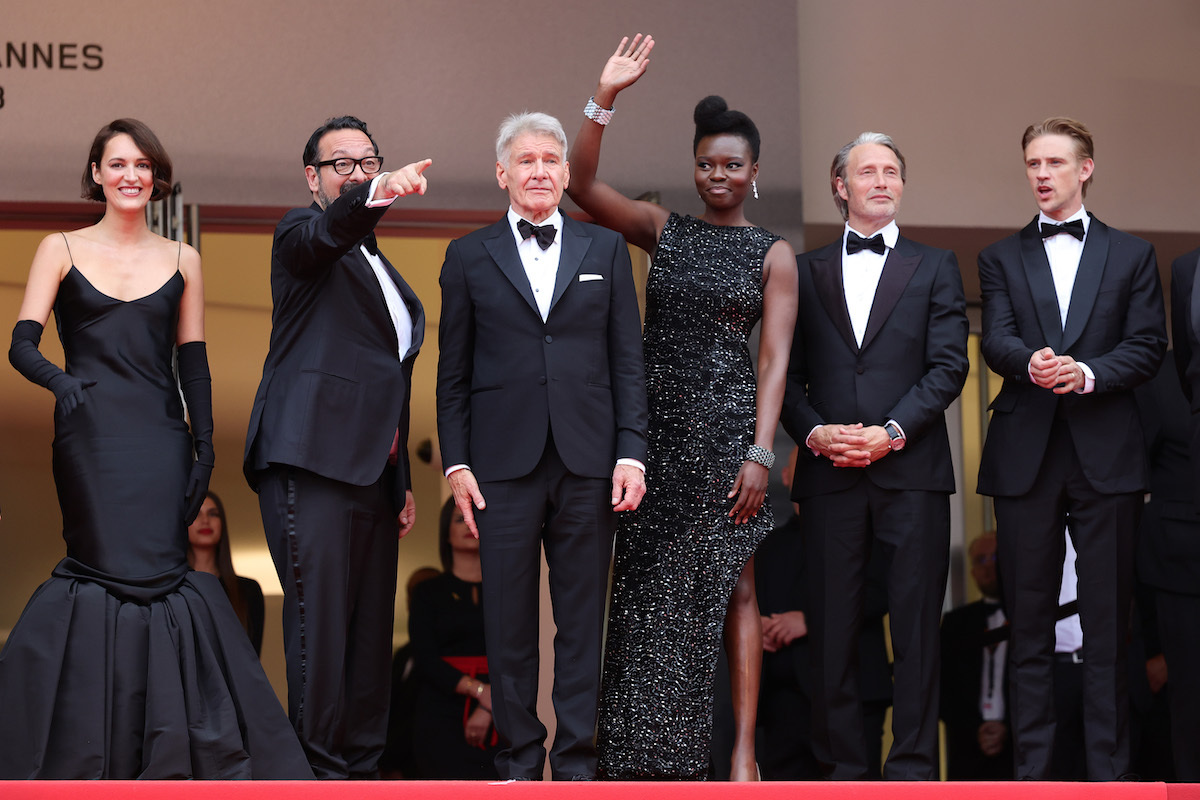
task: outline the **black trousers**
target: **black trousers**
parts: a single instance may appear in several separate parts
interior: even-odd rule
[[[283,624],[287,670],[289,716],[318,779],[336,779],[373,776],[386,739],[398,545],[397,509],[391,495],[392,467],[373,485],[360,487],[335,481],[295,468],[275,464],[261,476],[259,502],[268,544],[284,593]]]
[[[530,474],[513,480],[479,483],[487,508],[475,513],[480,535],[486,643],[496,729],[510,744],[498,754],[496,764],[501,779],[519,778],[540,779],[544,768],[547,730],[536,714],[539,658],[538,634],[541,549],[545,548],[556,633],[554,643],[554,686],[552,696],[558,727],[549,759],[554,780],[595,776],[597,761],[595,741],[601,673],[602,635],[615,522],[611,506],[611,480],[575,476],[563,465],[551,440],[538,466]]]
[[[1025,496],[994,498],[998,535],[998,565],[1011,631],[1009,649],[1009,695],[1017,779],[1046,780],[1050,775],[1055,738],[1054,665],[1055,625],[1065,548],[1064,530],[1068,525],[1077,556],[1079,614],[1084,634],[1083,661],[1083,722],[1088,780],[1113,780],[1130,771],[1130,749],[1127,651],[1134,567],[1134,544],[1142,503],[1142,493],[1106,494],[1095,491],[1082,471],[1065,421],[1057,420],[1034,486]]]
[[[894,657],[893,743],[882,774],[889,780],[937,780],[938,772],[939,627],[948,567],[950,522],[948,495],[938,492],[886,490],[876,486],[864,476],[852,489],[805,499],[800,502],[800,518],[806,540],[810,587],[809,622],[814,751],[833,780],[867,780],[879,775],[865,757],[868,749],[858,674],[858,658],[866,567],[874,539],[888,557],[888,604]]]

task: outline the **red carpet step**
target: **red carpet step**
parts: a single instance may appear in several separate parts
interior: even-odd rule
[[[251,782],[149,782],[101,781],[92,782],[0,781],[0,800],[376,800],[404,798],[419,800],[712,800],[730,798],[745,800],[976,800],[1200,800],[1200,784],[1128,783],[902,783],[862,782],[667,783],[475,782],[348,782],[344,783],[267,781]]]

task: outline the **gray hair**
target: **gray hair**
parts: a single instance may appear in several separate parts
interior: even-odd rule
[[[498,163],[507,166],[510,159],[513,142],[520,136],[527,133],[542,134],[552,136],[561,146],[563,159],[566,159],[568,147],[567,139],[563,127],[557,118],[541,112],[529,112],[513,113],[503,121],[499,129],[496,142],[496,155]]]
[[[900,165],[900,174],[902,183],[906,182],[906,162],[903,155],[891,137],[885,134],[870,131],[861,133],[854,139],[845,145],[839,150],[832,163],[830,175],[831,189],[834,201],[844,220],[849,219],[848,203],[839,194],[837,188],[837,179],[840,178],[844,181],[850,153],[857,146],[868,144],[877,144],[889,148],[896,156]]]

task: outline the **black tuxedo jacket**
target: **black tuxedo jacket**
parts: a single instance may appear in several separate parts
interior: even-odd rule
[[[962,390],[968,370],[967,342],[968,328],[961,277],[954,254],[900,237],[887,259],[875,295],[861,348],[856,342],[847,309],[842,277],[842,239],[797,257],[799,276],[799,305],[781,422],[802,449],[793,484],[792,499],[845,490],[865,475],[880,487],[895,490],[923,490],[953,493],[955,483],[944,411]],[[803,444],[814,426],[829,423],[880,425],[895,418],[907,436],[906,448],[863,469],[837,468],[826,457],[815,457]]]
[[[640,320],[627,245],[621,235],[597,226],[574,221],[564,214],[560,260],[548,320],[542,321],[507,218],[449,243],[440,279],[442,290],[437,388],[438,430],[444,465],[468,464],[479,481],[510,480],[529,474],[541,460],[549,434],[564,465],[575,475],[596,478],[610,477],[617,457],[645,461],[647,417]]]
[[[1175,364],[1168,358],[1152,380],[1139,387],[1135,393],[1144,432],[1150,469],[1150,498],[1143,508],[1137,546],[1137,575],[1139,583],[1179,594],[1200,595],[1200,511],[1197,476],[1193,418],[1181,387]],[[1189,310],[1175,307],[1173,311],[1174,340],[1179,343],[1184,335],[1176,321]],[[1193,269],[1198,254],[1191,254]],[[1195,357],[1194,349],[1188,360]]]
[[[1092,216],[1076,278],[1065,327],[1061,324],[1057,297],[1036,218],[1022,230],[986,248],[978,259],[983,308],[982,352],[989,367],[1003,378],[1003,387],[991,405],[992,416],[981,459],[978,493],[995,496],[1021,496],[1030,490],[1037,476],[1056,415],[1067,422],[1084,475],[1096,491],[1107,493],[1138,492],[1146,488],[1146,465],[1142,431],[1132,390],[1155,375],[1166,348],[1163,300],[1153,247],[1148,242],[1105,225]],[[1031,355],[1045,346],[1087,364],[1095,374],[1095,392],[1060,396],[1033,384],[1027,371]]]
[[[243,466],[252,488],[257,484],[256,473],[273,463],[294,466],[348,484],[367,486],[380,479],[397,429],[400,435],[399,459],[393,498],[403,505],[403,490],[409,487],[407,444],[412,366],[423,339],[425,322],[422,304],[398,272],[382,259],[413,319],[412,344],[402,360],[398,356],[398,338],[377,277],[359,246],[365,239],[374,247],[373,229],[388,207],[366,208],[371,185],[369,181],[339,197],[324,211],[317,205],[289,211],[276,228],[272,250],[271,275],[273,306],[270,347],[251,415]]]

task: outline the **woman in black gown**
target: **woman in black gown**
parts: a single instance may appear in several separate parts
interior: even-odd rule
[[[0,778],[94,779],[249,778],[312,778],[301,748],[216,577],[188,570],[186,529],[202,502],[213,464],[211,384],[205,352],[200,261],[197,251],[151,233],[145,222],[146,203],[170,193],[171,164],[156,137],[143,123],[125,118],[109,124],[95,137],[83,178],[84,198],[106,202],[104,217],[94,226],[44,238],[35,255],[10,350],[10,361],[25,377],[50,389],[56,396],[53,470],[62,513],[67,554],[33,595],[0,654]],[[47,361],[36,349],[52,309],[66,356],[65,372]],[[190,412],[190,432],[179,397],[181,388]],[[178,378],[171,362],[177,350]]]
[[[624,39],[605,66],[572,151],[569,195],[584,211],[654,257],[647,284],[644,346],[649,414],[647,493],[639,508],[621,520],[613,572],[613,595],[606,646],[598,744],[601,771],[607,778],[705,778],[709,771],[715,672],[722,640],[729,657],[736,733],[730,773],[733,780],[755,780],[754,734],[762,653],[762,631],[753,582],[753,552],[773,526],[769,508],[764,502],[797,307],[797,277],[794,253],[785,240],[748,222],[744,206],[758,175],[759,133],[750,119],[713,95],[695,107],[694,181],[705,211],[698,217],[675,214],[655,204],[631,200],[596,178],[602,133],[611,116],[615,96],[644,74],[654,39]],[[756,378],[746,339],[762,319]]]
[[[225,507],[220,497],[209,489],[196,517],[188,527],[188,563],[192,569],[217,576],[239,620],[246,631],[257,654],[261,655],[265,616],[265,601],[260,584],[252,578],[237,575],[234,570]]]
[[[478,539],[471,535],[452,497],[443,506],[439,523],[439,551],[445,572],[420,583],[413,591],[409,617],[410,640],[414,661],[416,734],[413,740],[414,777],[424,779],[495,780],[498,776],[494,761],[500,746],[491,715],[491,694],[485,653],[479,548]]]

